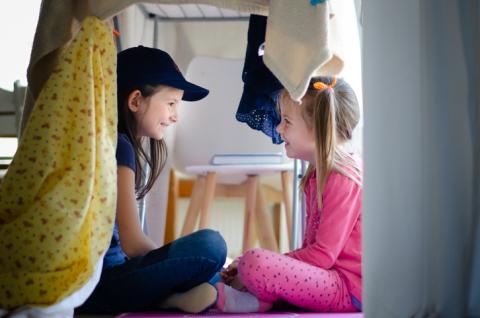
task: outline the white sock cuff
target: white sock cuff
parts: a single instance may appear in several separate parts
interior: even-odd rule
[[[224,289],[225,304],[224,311],[227,312],[258,312],[259,308],[259,302],[257,298],[252,294],[248,292],[243,292],[235,289],[225,284]]]

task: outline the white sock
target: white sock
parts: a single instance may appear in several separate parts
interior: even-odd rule
[[[224,312],[238,313],[257,312],[262,312],[270,309],[270,306],[264,302],[258,300],[256,296],[248,292],[242,292],[222,283],[216,284],[218,292],[218,297],[217,308]]]

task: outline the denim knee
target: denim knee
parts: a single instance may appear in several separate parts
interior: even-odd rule
[[[227,251],[227,247],[226,243],[224,239],[219,232],[209,229],[201,229],[191,234],[192,238],[192,241],[194,241],[195,249],[191,252],[195,255],[207,258],[214,262],[218,264],[218,270],[224,265],[226,259]]]

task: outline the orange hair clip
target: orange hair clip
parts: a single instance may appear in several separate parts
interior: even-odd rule
[[[326,88],[328,88],[333,89],[333,88],[336,84],[336,79],[337,78],[333,77],[332,82],[331,84],[326,84],[320,81],[314,82],[313,84],[313,88],[315,88],[317,90],[322,90]]]

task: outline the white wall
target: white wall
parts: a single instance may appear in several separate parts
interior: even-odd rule
[[[30,56],[32,44],[38,18],[41,0],[29,0],[27,6],[25,1],[0,1],[0,40],[2,44],[2,51],[0,61],[0,87],[12,91],[13,89],[13,84],[15,80],[20,80],[22,85],[26,85],[26,74]]]

